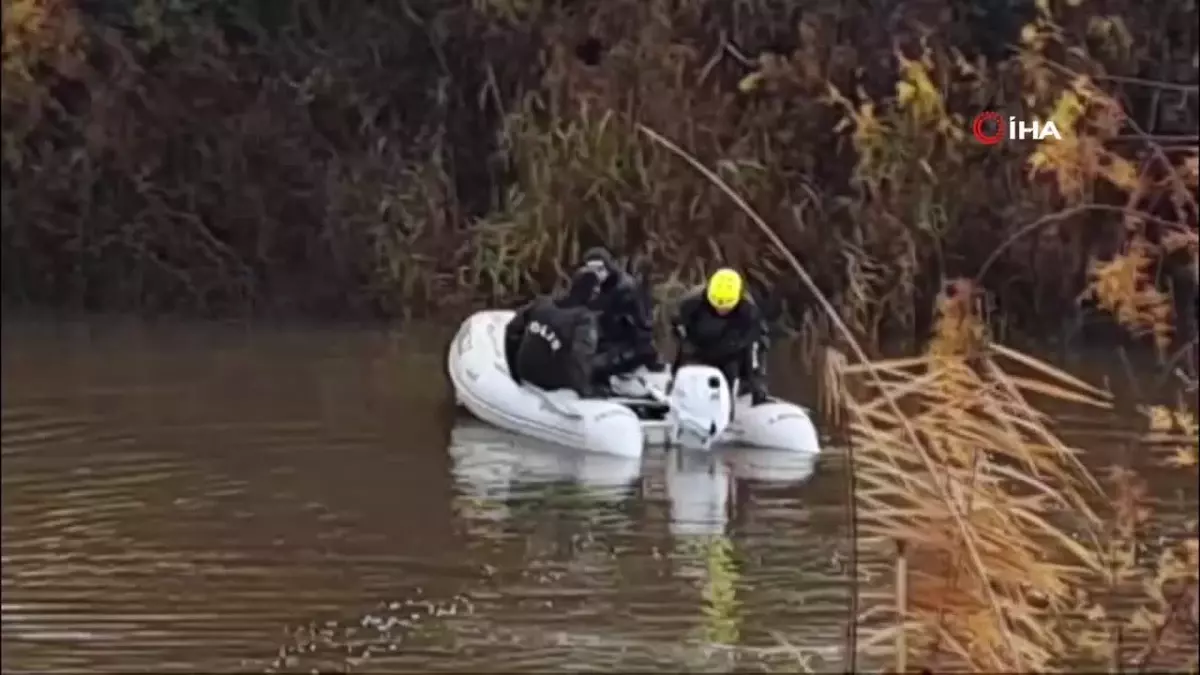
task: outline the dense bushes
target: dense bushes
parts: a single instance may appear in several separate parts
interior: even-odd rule
[[[419,313],[482,302],[507,302],[553,282],[563,262],[597,241],[643,257],[663,287],[695,280],[716,258],[745,267],[780,290],[799,319],[807,298],[745,215],[709,181],[635,128],[640,123],[673,140],[717,173],[762,213],[856,330],[869,337],[925,331],[933,298],[948,278],[979,275],[1005,320],[1058,327],[1092,280],[1101,279],[1099,301],[1149,330],[1166,324],[1161,313],[1191,306],[1196,289],[1196,8],[1191,0],[1154,4],[1092,2],[866,3],[643,0],[489,0],[380,3],[361,0],[274,2],[4,0],[3,290],[6,302],[201,312]],[[969,136],[970,118],[982,109],[1057,120],[1066,137],[1060,145],[978,145]]]

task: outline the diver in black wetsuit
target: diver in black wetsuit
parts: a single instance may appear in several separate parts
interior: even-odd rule
[[[768,343],[766,325],[762,312],[749,295],[744,292],[742,276],[733,269],[723,268],[714,273],[705,285],[694,289],[683,297],[671,322],[680,343],[681,352],[676,367],[684,360],[706,364],[721,369],[730,382],[739,381],[743,390],[750,392],[753,406],[768,401],[765,360]]]
[[[560,297],[542,296],[517,312],[505,329],[505,354],[511,377],[519,384],[525,382],[546,390],[571,388],[584,398],[594,394],[593,373],[598,337],[596,314],[586,306],[595,298],[601,282],[593,271],[582,268],[573,275],[567,294]]]
[[[642,367],[655,371],[664,370],[654,342],[652,307],[646,293],[629,273],[619,267],[610,252],[600,246],[585,252],[580,270],[591,270],[600,281],[599,291],[589,305],[596,312],[599,332],[597,350],[594,362],[593,382],[606,387],[611,377],[621,375]]]

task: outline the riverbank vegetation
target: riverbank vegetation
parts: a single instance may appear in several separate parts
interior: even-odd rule
[[[1040,673],[1083,663],[1113,671],[1196,666],[1197,524],[1179,545],[1154,543],[1155,504],[1134,464],[1148,455],[1196,478],[1195,353],[1197,282],[1197,21],[1194,1],[1096,3],[1092,0],[822,3],[697,0],[492,0],[377,3],[362,0],[271,2],[4,0],[2,271],[5,302],[71,307],[201,312],[419,315],[513,302],[554,283],[583,248],[601,242],[633,255],[665,298],[719,261],[741,267],[780,298],[792,323],[830,340],[826,406],[851,441],[857,550],[894,557],[897,581],[879,598],[866,578],[848,633],[851,654],[886,654],[894,667]],[[1177,402],[1156,395],[1127,402],[1001,344],[1017,334],[1072,334],[1093,311],[1155,350],[1191,391]],[[1146,432],[1105,476],[1085,471],[1053,414],[1070,405],[1137,410]],[[981,146],[969,135],[973,115],[986,110],[1055,121],[1062,140]],[[933,332],[923,356],[899,361],[865,361],[877,345],[897,335],[921,341]]]
[[[1145,317],[1148,332],[1173,312],[1193,335],[1196,288],[1196,9],[1186,0],[1154,5],[991,0],[949,8],[941,3],[683,2],[676,0],[407,2],[76,2],[72,0],[4,0],[3,290],[6,302],[82,308],[195,312],[419,315],[515,301],[554,283],[581,248],[600,242],[636,256],[665,294],[720,261],[743,267],[781,298],[796,324],[823,325],[808,291],[793,282],[778,252],[720,190],[639,128],[659,133],[714,170],[767,219],[852,327],[866,340],[927,335],[932,301],[948,278],[975,277],[988,292],[993,327],[1076,331],[1083,307],[1109,304],[1115,287],[1138,287],[1119,311]],[[1053,119],[1064,135],[1062,143],[1010,142],[988,148],[970,138],[971,118],[987,108],[1025,119]]]
[[[839,419],[851,445],[850,502],[856,530],[854,560],[891,560],[891,571],[881,575],[878,565],[854,564],[857,602],[847,623],[848,651],[861,667],[924,672],[1197,672],[1198,569],[1197,520],[1171,516],[1173,496],[1148,490],[1147,474],[1159,474],[1159,490],[1173,484],[1186,503],[1196,504],[1199,446],[1194,393],[1174,405],[1137,406],[1144,420],[1142,436],[1069,441],[1062,430],[1073,406],[1108,411],[1128,405],[1107,392],[993,341],[977,313],[978,297],[960,285],[940,298],[936,334],[921,357],[852,365],[839,351],[829,353],[826,410]],[[1080,452],[1090,452],[1090,465],[1104,464],[1088,442],[1125,445],[1106,471],[1093,474],[1079,459]],[[1180,473],[1178,484],[1160,480],[1165,471]]]

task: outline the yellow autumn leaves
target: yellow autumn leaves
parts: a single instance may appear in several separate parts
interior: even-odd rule
[[[1030,179],[1045,172],[1055,178],[1060,194],[1074,202],[1083,198],[1090,193],[1090,187],[1097,179],[1101,179],[1126,192],[1138,190],[1140,177],[1136,164],[1105,147],[1105,142],[1113,138],[1120,126],[1121,113],[1120,106],[1108,96],[1096,88],[1089,78],[1079,75],[1059,95],[1047,119],[1053,122],[1062,135],[1062,139],[1048,139],[1041,141],[1028,160]]]
[[[13,97],[22,98],[24,90],[33,85],[32,71],[38,66],[44,64],[57,70],[68,66],[79,59],[78,42],[82,35],[82,29],[73,9],[61,0],[3,0],[3,39],[2,48],[4,83],[3,92],[6,100]]]
[[[1145,438],[1146,442],[1166,449],[1166,457],[1161,461],[1166,466],[1179,468],[1200,466],[1200,429],[1193,413],[1181,407],[1174,409],[1161,405],[1157,405],[1142,409],[1149,422],[1149,430]]]
[[[1088,295],[1096,300],[1099,306],[1113,315],[1119,323],[1137,334],[1151,334],[1158,348],[1164,350],[1169,346],[1172,330],[1172,304],[1170,298],[1156,287],[1151,276],[1154,263],[1153,248],[1142,236],[1134,236],[1122,253],[1106,261],[1093,261],[1090,271],[1091,283]]]
[[[1021,32],[1021,74],[1027,90],[1021,96],[1033,118],[1053,123],[1062,138],[1048,137],[1035,145],[1026,159],[1026,179],[1032,182],[1045,180],[1056,189],[1052,198],[1067,206],[1111,214],[1097,217],[1120,222],[1128,233],[1125,249],[1108,260],[1091,262],[1088,295],[1134,333],[1152,336],[1156,347],[1165,351],[1172,338],[1172,303],[1152,277],[1163,255],[1187,249],[1196,265],[1196,223],[1165,223],[1135,210],[1146,199],[1164,195],[1173,203],[1193,203],[1200,167],[1196,152],[1178,158],[1173,165],[1162,152],[1134,155],[1129,151],[1145,144],[1114,144],[1127,125],[1122,105],[1088,76],[1072,72],[1048,60],[1051,46],[1069,50],[1062,29],[1053,22],[1048,6]],[[947,110],[943,91],[956,76],[971,81],[979,79],[978,69],[960,54],[949,60],[939,76],[935,59],[926,51],[913,60],[898,53],[899,76],[893,99],[883,102],[869,100],[854,104],[832,87],[828,99],[846,111],[835,131],[849,130],[858,155],[857,176],[872,189],[901,175],[922,175],[936,183],[963,163],[968,120]],[[1097,184],[1107,184],[1126,197],[1126,206],[1094,203]],[[1149,219],[1165,226],[1153,244],[1142,228]],[[1121,44],[1120,21],[1109,17],[1105,33]],[[1099,225],[1079,222],[1078,227]]]

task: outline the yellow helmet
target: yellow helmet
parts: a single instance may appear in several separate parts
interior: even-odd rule
[[[706,287],[706,296],[709,304],[720,313],[725,313],[734,309],[740,302],[743,292],[743,281],[741,275],[736,271],[730,268],[722,268],[711,274]]]

